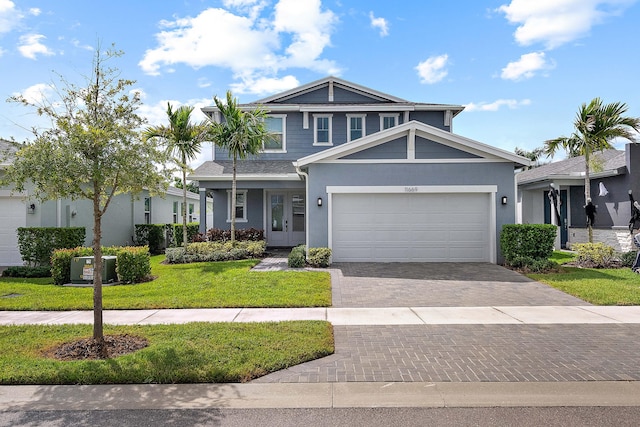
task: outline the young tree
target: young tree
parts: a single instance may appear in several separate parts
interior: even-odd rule
[[[22,191],[32,186],[32,195],[41,200],[53,200],[61,198],[88,199],[93,203],[93,233],[94,269],[93,286],[94,315],[93,338],[100,351],[105,355],[102,312],[102,274],[101,221],[114,195],[121,193],[139,193],[145,188],[152,192],[165,191],[168,176],[159,169],[167,159],[165,152],[141,138],[139,132],[144,120],[135,113],[140,103],[139,93],[130,93],[129,87],[135,82],[119,78],[119,70],[105,67],[105,62],[122,55],[122,51],[108,50],[103,54],[98,47],[95,53],[90,77],[86,79],[86,86],[79,87],[61,77],[60,99],[55,102],[47,100],[37,104],[21,95],[8,99],[36,109],[37,113],[50,119],[51,128],[43,130],[33,129],[34,139],[25,143],[16,153],[14,163],[7,168],[5,181],[13,185],[15,190]]]
[[[143,135],[146,140],[157,140],[166,145],[168,153],[173,156],[173,160],[182,172],[182,183],[186,182],[186,174],[190,170],[188,162],[194,160],[199,153],[203,142],[207,140],[208,136],[208,127],[205,122],[193,124],[190,120],[192,112],[194,108],[190,106],[180,106],[177,110],[173,110],[172,106],[168,102],[167,109],[167,114],[169,122],[169,126],[157,126],[147,128]],[[186,249],[188,244],[187,233],[187,186],[183,186],[183,207],[182,211],[183,233],[183,244]]]
[[[242,111],[238,106],[237,99],[233,97],[231,91],[226,92],[226,104],[214,96],[214,101],[223,119],[221,123],[211,123],[211,135],[215,144],[227,150],[233,161],[232,168],[231,220],[231,241],[235,242],[236,204],[236,169],[238,159],[243,160],[250,155],[257,155],[262,148],[264,142],[270,135],[265,124],[266,111],[260,108],[253,109],[248,111]]]
[[[617,138],[623,138],[635,143],[635,135],[640,129],[640,118],[624,116],[628,109],[626,104],[618,102],[603,105],[601,98],[594,98],[589,104],[583,103],[578,112],[574,121],[574,133],[569,137],[561,137],[545,141],[545,153],[552,157],[559,148],[565,149],[570,156],[578,156],[583,155],[585,159],[585,207],[591,199],[590,188],[590,158],[593,153],[613,148],[610,142]],[[593,242],[593,230],[590,222],[588,226],[589,243]]]

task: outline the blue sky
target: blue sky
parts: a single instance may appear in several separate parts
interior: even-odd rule
[[[599,96],[606,102],[620,101],[629,104],[629,115],[640,116],[640,64],[638,52],[640,9],[637,0],[458,0],[452,1],[406,0],[402,2],[351,0],[178,0],[174,1],[118,0],[99,2],[83,0],[0,0],[0,94],[3,100],[18,92],[30,97],[56,99],[52,84],[59,84],[58,73],[71,82],[79,82],[90,73],[94,47],[114,44],[126,54],[112,64],[121,70],[122,77],[136,80],[135,88],[143,93],[144,106],[139,112],[153,124],[164,124],[166,104],[211,105],[214,94],[222,98],[229,88],[241,102],[247,102],[331,75],[412,101],[466,105],[466,109],[454,121],[454,132],[512,152],[517,147],[532,151],[547,139],[571,134],[573,117],[581,104]],[[30,109],[0,101],[0,138],[26,139],[32,126],[47,126]],[[194,166],[211,156],[206,148]]]

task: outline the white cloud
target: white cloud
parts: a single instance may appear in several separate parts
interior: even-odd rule
[[[263,90],[249,88],[251,82],[262,83],[269,80],[277,81],[278,71],[292,67],[304,68],[328,74],[339,74],[340,70],[333,61],[320,58],[326,47],[330,46],[332,33],[338,17],[329,10],[322,10],[320,0],[280,0],[272,10],[265,10],[266,3],[259,0],[226,0],[223,4],[227,7],[236,9],[236,14],[222,8],[208,8],[196,16],[161,22],[162,31],[156,34],[157,47],[146,51],[139,65],[146,74],[157,75],[180,63],[195,68],[210,66],[229,68],[246,91],[254,92]]]
[[[74,47],[90,51],[94,51],[94,47],[90,45],[82,45],[80,41],[76,39],[73,39],[71,42]]]
[[[40,54],[48,56],[54,55],[54,52],[44,45],[41,41],[47,38],[43,35],[37,34],[28,34],[20,37],[18,49],[23,56],[27,58],[35,60],[37,55]]]
[[[480,102],[482,103],[470,103],[465,106],[465,111],[471,112],[474,111],[488,111],[492,112],[497,111],[502,107],[506,107],[509,109],[516,109],[522,106],[527,106],[531,104],[531,102],[528,98],[520,101],[512,99],[499,99],[495,101],[490,103]]]
[[[586,35],[593,26],[603,22],[605,18],[619,14],[627,7],[635,2],[634,0],[513,0],[508,4],[500,6],[497,10],[505,15],[510,24],[519,25],[515,32],[514,37],[519,44],[526,46],[536,43],[543,43],[547,49],[552,49],[577,39]]]
[[[52,98],[55,93],[55,87],[50,84],[40,83],[31,86],[23,90],[22,93],[13,93],[14,96],[22,95],[29,103],[36,105],[40,105],[50,103]]]
[[[41,13],[41,9],[37,8],[30,8],[29,10],[29,14],[31,14],[33,16],[39,16]]]
[[[540,70],[546,70],[554,67],[555,66],[547,61],[544,52],[532,52],[521,56],[519,60],[514,62],[510,62],[506,67],[502,69],[501,78],[509,80],[519,80],[531,78]]]
[[[0,0],[0,33],[6,33],[12,30],[18,23],[22,17],[21,13],[16,9],[13,1],[7,0]]]
[[[250,94],[263,95],[285,91],[296,87],[300,85],[300,82],[293,76],[289,75],[281,78],[270,78],[266,77],[252,78],[245,78],[242,82],[231,84],[230,87],[234,94]]]
[[[375,17],[372,11],[369,14],[370,21],[373,28],[377,28],[381,37],[386,37],[389,33],[389,26],[388,22],[385,18],[379,17]]]
[[[415,67],[422,83],[432,84],[440,81],[445,78],[448,73],[446,67],[448,64],[448,57],[447,53],[442,55],[431,57],[420,63]]]

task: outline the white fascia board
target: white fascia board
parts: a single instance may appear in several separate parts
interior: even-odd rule
[[[277,174],[266,175],[252,174],[250,175],[237,175],[236,180],[239,181],[298,181],[301,179],[298,174]],[[193,176],[189,179],[195,180],[202,181],[232,181],[232,175],[218,175],[216,176]]]
[[[530,160],[512,153],[451,133],[417,121],[412,121],[402,124],[332,148],[301,158],[295,164],[299,167],[312,163],[329,160],[334,160],[408,135],[411,130],[415,129],[417,136],[427,139],[486,158],[496,161],[507,161],[523,165],[530,165]]]
[[[414,186],[327,186],[325,191],[329,194],[348,194],[357,193],[362,194],[367,193],[384,194],[407,193],[413,194],[420,193],[424,194],[443,193],[497,193],[497,185],[450,185],[438,186],[420,185]]]
[[[399,112],[406,111],[414,111],[414,104],[359,104],[341,105],[319,104],[315,104],[313,105],[309,105],[299,106],[299,111],[304,112],[376,112],[399,111]]]
[[[518,181],[518,186],[523,186],[531,184],[535,184],[541,182],[555,182],[562,181],[571,182],[574,186],[576,182],[578,183],[584,183],[585,175],[584,171],[579,173],[563,174],[551,174],[540,178]],[[617,170],[610,170],[590,174],[590,179],[606,178],[621,175]]]

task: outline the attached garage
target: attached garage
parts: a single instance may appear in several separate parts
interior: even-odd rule
[[[8,266],[23,265],[18,248],[17,228],[26,226],[26,217],[25,215],[26,209],[24,201],[20,197],[0,196],[0,223],[3,227],[0,227],[0,266]]]
[[[345,187],[330,187],[330,238],[334,261],[339,262],[495,262],[495,190],[492,186],[464,187],[439,187],[419,186],[415,187],[365,187],[356,189]]]

